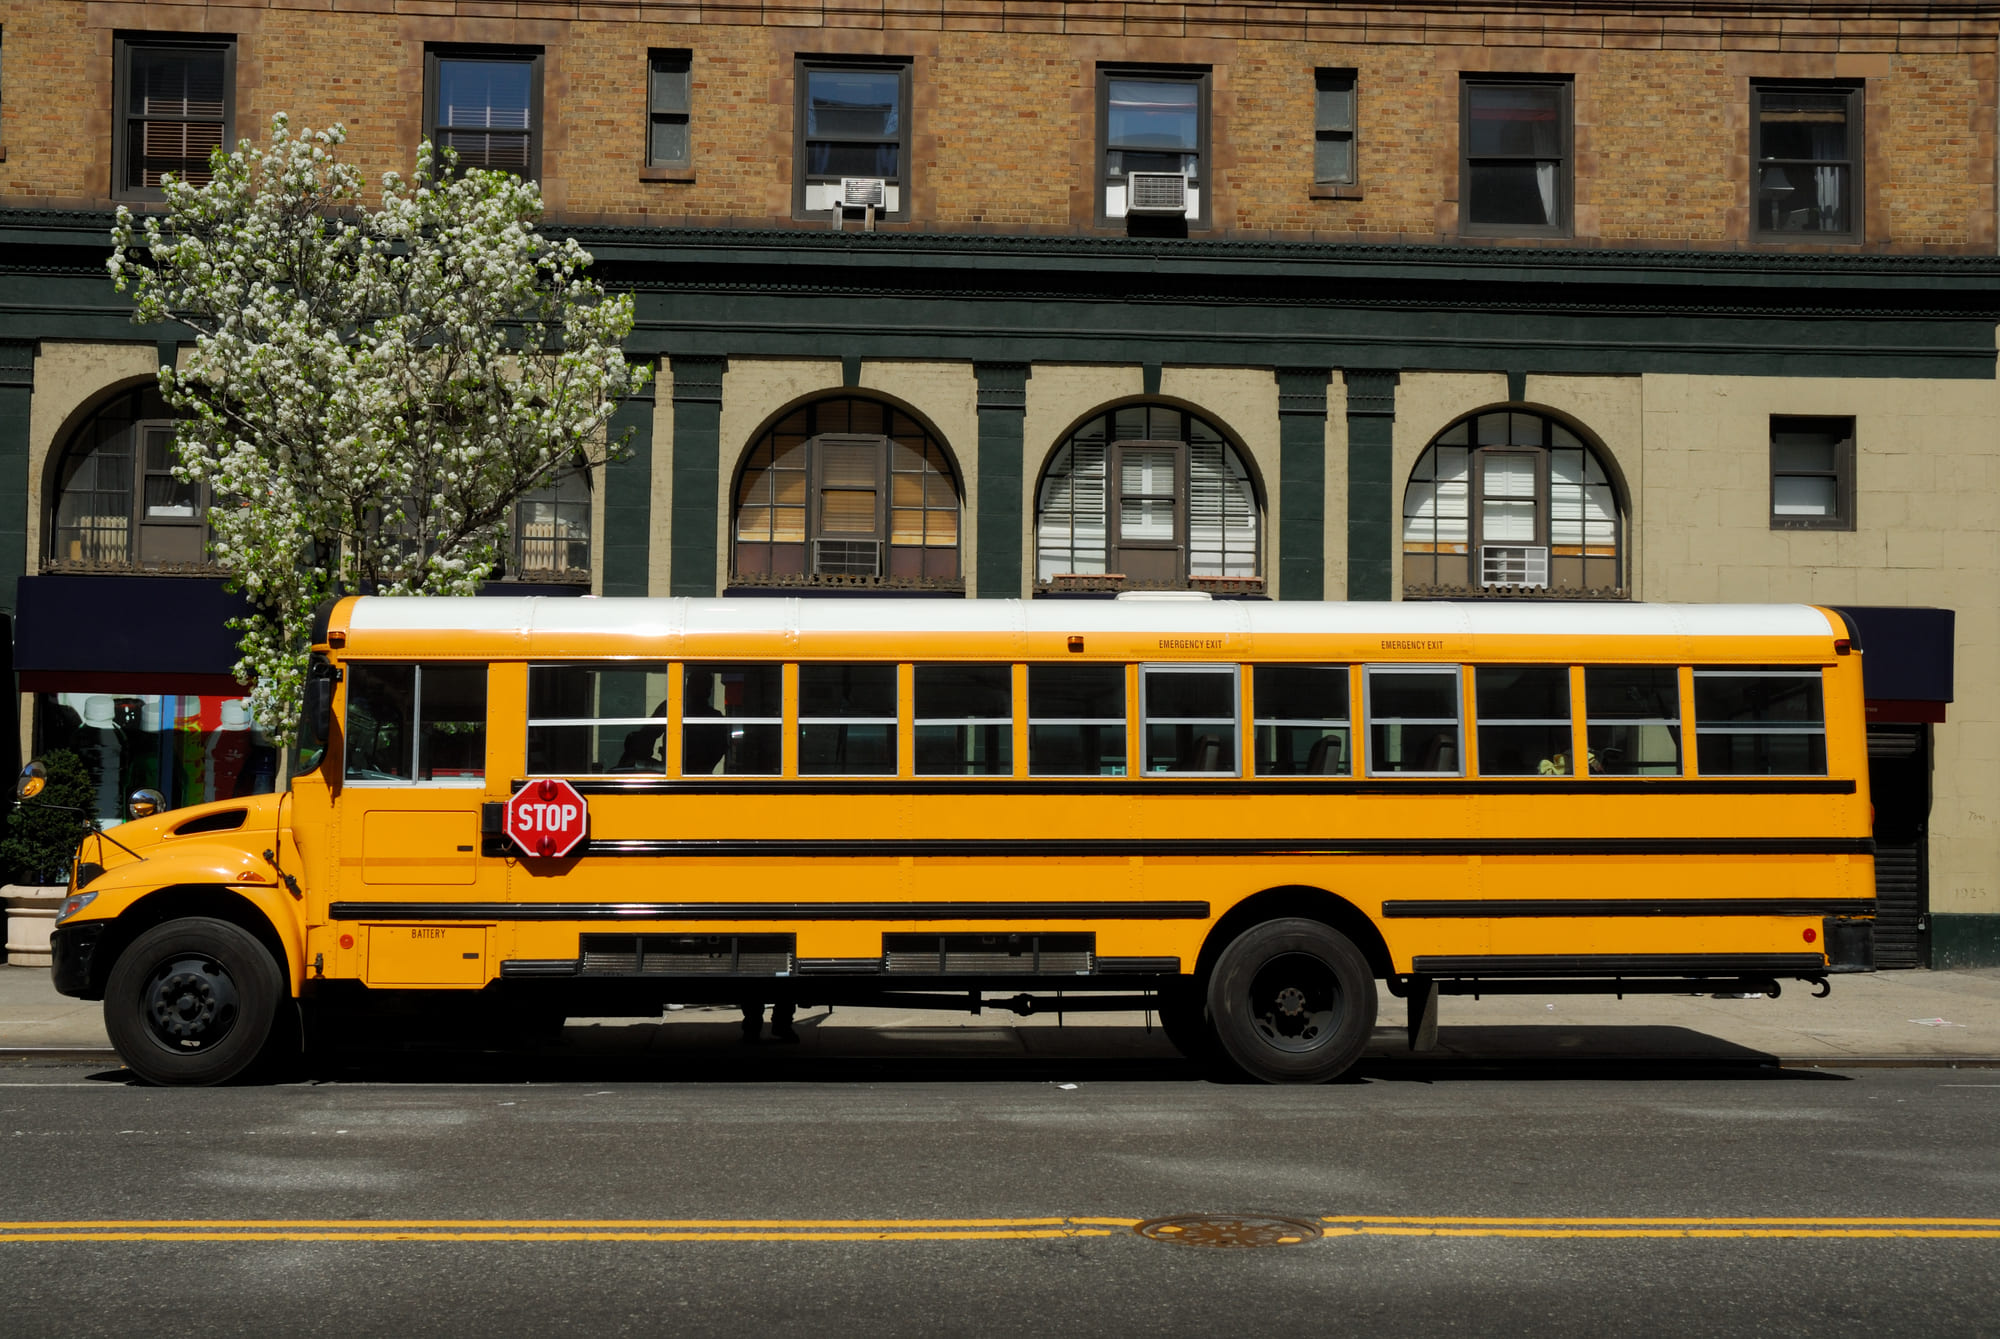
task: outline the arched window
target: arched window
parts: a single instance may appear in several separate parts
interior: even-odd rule
[[[957,585],[959,581],[959,488],[944,448],[914,418],[877,401],[841,396],[800,407],[768,430],[748,451],[735,491],[733,575],[738,582],[756,585],[828,584]]]
[[[1140,404],[1109,411],[1084,423],[1054,453],[1037,493],[1037,581],[1046,587],[1109,585],[1169,588],[1203,584],[1254,588],[1261,576],[1261,524],[1255,489],[1242,457],[1217,429],[1196,415],[1174,407]]]
[[[176,421],[155,387],[141,386],[111,399],[73,433],[56,464],[46,557],[49,568],[207,567],[207,487],[179,481],[173,474]]]
[[[590,472],[581,467],[563,472],[552,485],[524,495],[515,505],[512,533],[511,574],[524,581],[589,583],[592,497]]]
[[[1496,411],[1470,416],[1441,433],[1420,457],[1407,484],[1403,518],[1404,592],[1407,598],[1523,595],[1588,598],[1626,598],[1622,512],[1610,477],[1594,450],[1561,423],[1544,415],[1519,411]]]

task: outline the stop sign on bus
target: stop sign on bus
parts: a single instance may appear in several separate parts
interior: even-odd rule
[[[587,836],[588,812],[584,798],[567,780],[549,779],[528,782],[508,800],[505,809],[506,830],[515,843],[529,856],[559,858],[566,855]]]

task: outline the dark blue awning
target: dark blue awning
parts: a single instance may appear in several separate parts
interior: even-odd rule
[[[22,577],[17,586],[14,657],[24,692],[196,693],[237,696],[244,692],[230,670],[237,658],[237,634],[226,626],[228,620],[246,614],[251,606],[243,595],[225,591],[219,578],[52,574]]]
[[[1864,687],[1871,721],[1943,721],[1944,705],[1954,700],[1955,611],[1929,607],[1839,606],[1834,609],[1848,622],[1855,644],[1863,653]]]

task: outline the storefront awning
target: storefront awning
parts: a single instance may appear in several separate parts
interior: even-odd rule
[[[54,574],[22,577],[17,585],[14,654],[23,692],[59,692],[242,695],[231,669],[237,658],[237,634],[225,625],[250,610],[245,596],[225,591],[221,579],[200,578]]]
[[[1955,611],[1928,607],[1840,606],[1835,609],[1848,622],[1858,648],[1862,651],[1867,717],[1870,723],[1917,723],[1945,721],[1947,704],[1954,700]]]

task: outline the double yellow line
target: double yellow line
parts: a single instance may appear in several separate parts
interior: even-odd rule
[[[0,1243],[433,1242],[518,1243],[545,1242],[716,1242],[997,1241],[1100,1238],[1123,1234],[1140,1224],[1140,1218],[1055,1216],[1018,1218],[860,1219],[740,1219],[518,1220],[450,1219],[38,1220],[0,1221]],[[1595,1218],[1577,1217],[1431,1217],[1344,1215],[1317,1218],[1325,1236],[1563,1238],[1835,1238],[2000,1239],[2000,1218],[1774,1217]]]
[[[619,1242],[992,1241],[1103,1237],[1132,1228],[1137,1218],[1022,1218],[786,1220],[687,1219],[631,1220],[344,1220],[340,1219],[0,1221],[0,1242],[400,1242],[423,1241],[494,1242]]]
[[[1625,1218],[1551,1218],[1330,1216],[1319,1219],[1325,1236],[1388,1236],[1584,1238],[2000,1238],[2000,1218],[1781,1218],[1755,1217]]]

